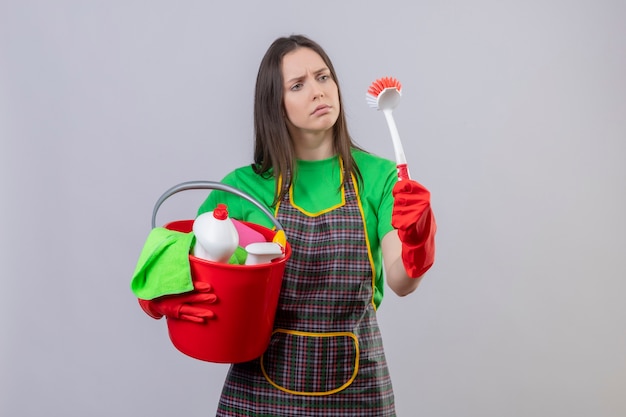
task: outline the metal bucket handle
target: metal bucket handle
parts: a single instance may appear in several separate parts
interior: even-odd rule
[[[152,217],[152,228],[156,228],[156,218],[158,210],[164,201],[176,193],[187,190],[200,189],[207,189],[223,191],[231,193],[241,197],[253,204],[258,208],[269,218],[276,228],[278,230],[284,231],[283,227],[268,209],[262,205],[255,199],[246,193],[236,188],[219,182],[209,181],[189,181],[178,184],[172,187],[162,194],[154,206]]]

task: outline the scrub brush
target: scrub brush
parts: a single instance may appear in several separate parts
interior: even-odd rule
[[[402,87],[399,81],[392,77],[384,77],[378,79],[371,84],[367,92],[366,99],[370,107],[382,110],[385,116],[391,136],[394,148],[399,180],[409,179],[410,178],[403,148],[395,122],[392,114],[393,110],[398,104],[400,100]]]

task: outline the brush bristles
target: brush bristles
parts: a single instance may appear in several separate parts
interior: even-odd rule
[[[384,77],[378,79],[371,84],[368,90],[368,96],[372,96],[376,100],[380,93],[386,89],[390,88],[394,88],[401,92],[402,87],[400,82],[396,78],[390,77]]]
[[[372,95],[368,93],[366,96],[366,100],[369,106],[376,109],[378,108],[378,101],[377,97],[373,96]]]

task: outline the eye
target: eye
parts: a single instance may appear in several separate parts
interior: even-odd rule
[[[320,81],[326,81],[330,79],[330,76],[327,74],[323,74],[318,77],[319,82]]]
[[[290,89],[292,91],[297,91],[301,89],[302,89],[303,84],[301,83],[297,83],[293,85]]]

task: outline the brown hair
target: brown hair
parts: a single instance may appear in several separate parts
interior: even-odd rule
[[[354,148],[360,149],[353,141],[348,131],[341,95],[336,73],[330,59],[320,45],[304,36],[300,35],[278,38],[271,44],[261,62],[257,76],[255,92],[254,109],[254,121],[255,139],[253,168],[256,173],[268,178],[272,176],[277,179],[274,204],[280,201],[288,191],[294,174],[295,151],[287,128],[283,100],[283,90],[282,61],[285,55],[299,48],[309,48],[318,54],[328,67],[331,75],[337,86],[339,96],[340,110],[338,118],[333,128],[333,143],[335,150],[343,161],[344,174],[343,181],[348,181],[352,173],[360,180],[361,175],[350,151]],[[282,187],[279,183],[278,178],[282,178]]]

